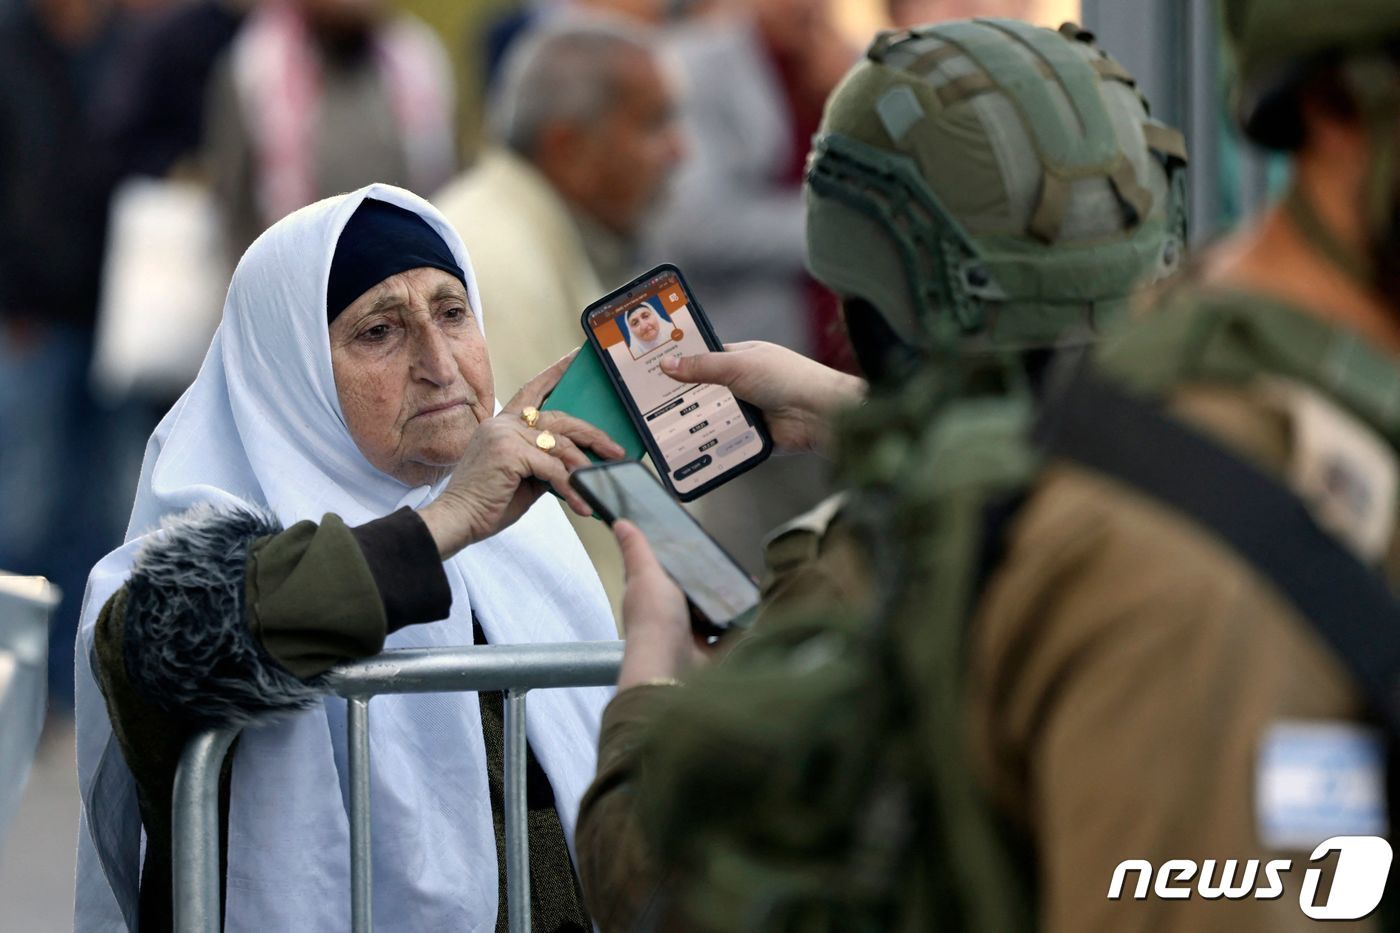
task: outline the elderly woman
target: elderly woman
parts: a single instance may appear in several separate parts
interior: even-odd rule
[[[126,544],[99,563],[90,577],[79,640],[79,766],[82,795],[76,929],[153,931],[170,925],[170,805],[174,769],[183,743],[195,730],[216,723],[247,723],[224,777],[227,806],[226,930],[342,932],[350,928],[345,703],[319,694],[316,679],[337,662],[393,648],[607,639],[616,635],[602,588],[548,487],[579,512],[589,511],[567,484],[568,469],[586,462],[582,447],[613,458],[622,451],[598,430],[563,415],[533,412],[567,361],[538,376],[497,412],[477,288],[460,238],[428,203],[395,187],[373,186],[299,210],[273,227],[247,251],[233,279],[220,329],[197,379],[158,428],[148,448]],[[502,930],[500,695],[437,694],[381,697],[371,720],[375,918],[378,930]],[[543,691],[529,705],[531,860],[536,929],[588,930],[569,853],[579,797],[590,780],[602,689]]]

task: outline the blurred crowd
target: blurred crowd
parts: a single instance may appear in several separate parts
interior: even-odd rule
[[[236,259],[263,229],[300,205],[377,180],[404,186],[435,200],[465,237],[481,281],[499,398],[580,342],[579,313],[586,304],[661,260],[683,268],[722,340],[768,339],[847,367],[833,298],[805,274],[800,180],[805,156],[825,99],[875,27],[983,14],[1018,16],[1073,14],[1061,3],[997,0],[533,0],[515,8],[484,9],[463,34],[448,34],[381,0],[0,0],[0,556],[0,569],[49,576],[66,595],[53,626],[49,680],[57,709],[72,704],[72,637],[87,571],[122,539],[146,440],[200,366]],[[826,481],[817,463],[786,457],[719,491],[705,513],[718,538],[756,570],[762,531],[820,498]],[[620,564],[604,528],[578,524],[613,598],[620,594]],[[483,102],[463,107],[457,84]],[[483,126],[462,118],[484,112]]]

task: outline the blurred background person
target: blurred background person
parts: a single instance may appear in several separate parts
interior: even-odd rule
[[[109,501],[105,469],[106,427],[86,385],[104,244],[110,165],[90,134],[90,112],[110,42],[111,22],[106,5],[89,0],[13,0],[0,6],[0,569],[47,576],[61,587],[65,600],[53,622],[49,680],[56,707],[72,708],[72,646],[83,585],[82,566],[120,540],[128,507]]]
[[[856,49],[838,27],[828,0],[756,0],[729,3],[670,31],[667,42],[682,81],[682,113],[689,154],[678,172],[673,192],[648,228],[648,257],[675,263],[683,270],[722,341],[768,340],[847,369],[850,363],[834,297],[806,274],[801,176],[810,140],[819,125],[824,99],[856,58]],[[812,454],[774,459],[705,497],[708,530],[752,572],[760,572],[762,535],[791,516],[806,511],[827,493],[826,465]]]
[[[439,39],[417,19],[392,12],[382,0],[264,0],[246,21],[213,78],[206,119],[208,171],[226,219],[230,257],[237,258],[265,227],[307,203],[375,181],[393,184],[428,195],[447,181],[455,166],[452,72]]]
[[[501,72],[503,63],[516,41],[530,34],[532,29],[551,16],[561,12],[571,12],[611,16],[653,28],[660,28],[709,11],[730,0],[526,0],[492,19],[486,24],[481,37],[480,65],[484,84],[489,92],[494,86]]]
[[[91,367],[91,389],[106,412],[114,445],[108,457],[114,465],[107,480],[125,514],[150,432],[196,374],[217,323],[227,282],[227,261],[221,241],[223,228],[201,167],[205,102],[214,65],[234,38],[253,0],[126,0],[93,104],[92,131],[96,144],[105,155],[112,180]]]
[[[513,50],[491,108],[495,141],[470,169],[445,188],[435,200],[468,242],[487,300],[514,313],[493,323],[493,364],[501,387],[540,371],[534,360],[554,361],[583,338],[579,315],[587,304],[641,272],[637,238],[684,153],[671,88],[653,52],[654,40],[648,33],[616,20],[572,16],[545,26]]]
[[[682,267],[724,340],[766,339],[806,353],[820,350],[827,326],[836,324],[834,299],[818,290],[806,274],[801,176],[809,141],[818,126],[825,97],[855,59],[857,52],[836,27],[828,0],[757,0],[737,3],[671,31],[669,44],[683,81],[683,118],[690,149],[671,196],[650,229],[649,251]]]
[[[637,257],[637,236],[683,154],[670,84],[652,50],[657,38],[640,28],[613,18],[577,15],[546,23],[513,48],[491,105],[495,143],[485,150],[474,167],[451,183],[435,201],[468,245],[486,305],[502,310],[491,322],[491,356],[498,392],[509,393],[583,341],[580,314],[589,303],[643,271]],[[595,519],[573,516],[572,520],[617,610],[620,606],[622,571],[619,552],[607,528]]]
[[[668,67],[676,70],[687,153],[671,192],[645,228],[645,262],[673,261],[685,271],[722,340],[767,339],[849,369],[850,362],[834,299],[806,275],[800,181],[803,159],[826,97],[873,29],[911,18],[936,19],[970,15],[1028,15],[1054,25],[1077,14],[1076,4],[1059,0],[986,0],[974,10],[964,8],[975,0],[944,0],[897,12],[888,0],[829,2],[825,0],[711,0],[671,3],[654,0],[533,0],[498,19],[486,32],[484,57],[488,63],[535,24],[569,10],[601,8],[659,28]],[[825,465],[808,456],[775,460],[706,497],[706,513],[716,537],[754,573],[761,567],[760,533],[817,501],[826,492]]]
[[[51,622],[48,653],[49,717],[27,794],[11,827],[10,852],[0,893],[0,927],[18,930],[54,930],[71,914],[72,833],[66,829],[77,810],[72,731],[73,647],[84,581],[81,567],[120,541],[131,499],[122,500],[108,461],[107,424],[87,385],[105,231],[106,197],[112,175],[105,153],[90,134],[90,116],[114,33],[109,5],[91,0],[8,0],[0,3],[0,570],[46,575],[61,587],[63,600]]]
[[[1031,18],[1036,11],[1033,0],[887,0],[886,5],[889,18],[892,24],[899,28],[910,28],[921,24],[968,18],[985,17],[1020,19]]]
[[[214,67],[233,40],[254,0],[192,0],[167,4],[127,24],[118,37],[95,114],[96,133],[113,158],[119,177],[135,175],[156,178],[202,174],[197,164],[203,146],[205,101]]]

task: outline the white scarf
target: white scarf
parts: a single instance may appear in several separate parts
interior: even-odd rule
[[[481,319],[479,291],[461,239],[430,204],[402,189],[377,185],[300,209],[267,231],[250,247],[234,275],[221,324],[196,380],[158,427],[148,446],[126,544],[99,562],[89,579],[77,644],[78,762],[84,805],[80,830],[76,931],[126,930],[93,839],[134,832],[130,776],[119,759],[98,771],[112,731],[88,661],[99,609],[127,579],[135,557],[163,518],[204,502],[223,509],[256,504],[271,510],[285,526],[334,511],[352,526],[431,499],[439,489],[409,488],[368,464],[349,436],[333,382],[325,308],[326,284],[335,244],[345,223],[366,196],[416,211],[443,237],[465,274],[470,301]],[[377,697],[370,705],[373,876],[376,928],[385,931],[492,931],[497,913],[497,865],[477,696],[459,693]],[[321,706],[274,723],[246,729],[234,756],[228,849],[226,931],[341,933],[349,928],[349,852],[344,701],[328,697]],[[512,528],[467,548],[445,565],[454,598],[448,620],[406,627],[388,638],[391,649],[472,644],[473,612],[493,644],[615,639],[616,635],[602,586],[554,498],[545,496]],[[589,688],[532,692],[527,711],[528,740],[551,782],[570,847],[579,801],[593,774],[598,720],[611,691]],[[124,846],[113,883],[132,895],[134,845]]]

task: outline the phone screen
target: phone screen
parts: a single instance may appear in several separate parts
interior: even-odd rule
[[[721,347],[709,343],[696,305],[675,270],[663,268],[631,285],[587,313],[586,323],[597,346],[619,377],[653,443],[649,445],[662,461],[655,464],[682,498],[747,461],[763,458],[768,450],[766,440],[729,390],[718,386],[680,384],[661,371],[660,362],[664,357],[696,354]]]
[[[610,520],[623,518],[635,523],[646,536],[662,566],[676,582],[699,613],[717,627],[746,623],[745,614],[756,608],[762,594],[752,579],[667,492],[652,474],[637,461],[604,464],[575,471],[571,480],[589,502]]]

